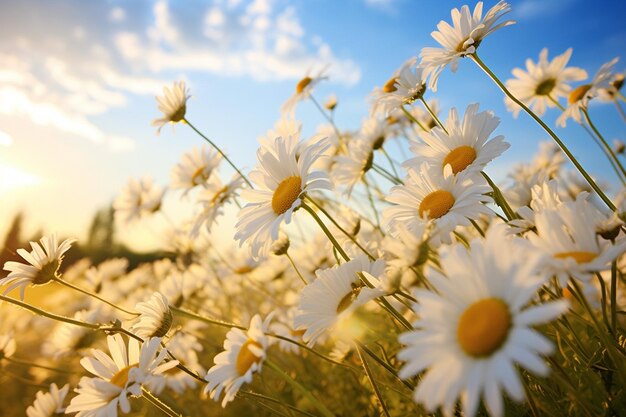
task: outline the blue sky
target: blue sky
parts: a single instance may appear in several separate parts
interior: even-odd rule
[[[321,101],[333,92],[340,98],[336,119],[341,128],[357,128],[367,113],[366,97],[373,87],[385,83],[392,71],[425,46],[436,46],[430,35],[440,20],[450,20],[450,8],[463,6],[464,2],[392,0],[208,1],[11,1],[1,0],[0,7],[0,166],[3,178],[0,182],[0,234],[14,211],[25,208],[31,230],[57,231],[82,237],[94,210],[109,203],[129,178],[147,174],[166,186],[171,168],[188,148],[202,143],[186,126],[165,127],[159,137],[149,122],[159,116],[154,99],[163,85],[182,78],[188,82],[193,96],[188,105],[188,118],[223,147],[240,166],[250,168],[255,164],[256,139],[278,120],[280,106],[292,93],[296,82],[308,72],[330,63],[330,80],[317,88],[316,95]],[[591,2],[580,0],[513,0],[511,17],[519,23],[494,33],[479,47],[480,56],[505,81],[514,67],[523,67],[527,57],[536,60],[542,47],[549,48],[551,58],[571,47],[575,49],[569,65],[582,67],[592,76],[601,64],[626,51],[626,27],[622,24],[626,9],[624,1]],[[547,135],[524,114],[516,121],[505,109],[501,94],[471,61],[464,60],[455,74],[445,70],[436,96],[446,112],[452,106],[462,109],[477,101],[503,119],[497,133],[504,135],[513,147],[489,168],[496,179],[502,179],[512,163],[528,159]],[[580,127],[570,122],[568,128],[557,130],[590,170],[609,184],[615,181],[602,156]],[[626,140],[626,130],[613,106],[604,105],[592,107],[591,114],[608,139]],[[308,134],[323,120],[310,103],[301,104],[297,114]],[[552,111],[544,118],[553,126],[558,113]],[[623,60],[616,68],[624,70]]]

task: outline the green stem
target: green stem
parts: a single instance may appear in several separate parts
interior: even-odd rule
[[[341,144],[343,143],[343,139],[341,134],[334,120],[334,118],[330,117],[322,107],[313,96],[312,93],[309,97],[319,111],[326,119],[331,125],[337,136],[339,143]]]
[[[403,184],[402,180],[393,176],[394,175],[390,173],[383,168],[376,164],[372,164],[372,169],[386,179],[395,185]]]
[[[356,342],[361,349],[366,353],[393,376],[410,390],[412,390],[416,387],[407,381],[400,379],[396,370],[391,366],[387,363],[381,359],[372,351],[365,345],[359,342]]]
[[[626,114],[625,114],[623,109],[622,109],[621,105],[617,99],[615,99],[614,102],[617,109],[622,119],[626,122]]]
[[[618,261],[614,260],[611,265],[611,287],[610,289],[611,293],[611,327],[614,335],[618,334],[617,333],[617,262]]]
[[[314,407],[318,409],[323,416],[328,417],[334,417],[334,415],[324,404],[314,397],[312,393],[305,387],[299,383],[276,365],[269,360],[265,359],[265,364],[276,373],[296,390],[305,396]]]
[[[506,95],[517,104],[539,124],[552,138],[559,146],[585,179],[604,202],[612,211],[617,210],[615,206],[577,160],[567,147],[555,133],[533,112],[522,102],[514,96],[498,78],[483,62],[476,53],[469,55],[474,62],[493,80],[504,93]]]
[[[335,238],[322,221],[312,208],[307,205],[306,203],[302,202],[301,206],[312,216],[319,226],[329,239],[333,245],[344,259],[344,260],[349,261],[350,259],[347,254],[339,244]]]
[[[182,414],[174,411],[167,405],[160,400],[144,387],[142,387],[142,397],[144,398],[157,409],[163,413],[170,417],[182,417]]]
[[[285,254],[288,259],[290,262],[293,268],[305,286],[309,284],[307,282],[306,280],[301,273],[297,267],[294,261],[287,251]]]
[[[127,314],[135,316],[139,316],[141,314],[134,312],[130,311],[118,306],[115,304],[101,297],[96,294],[81,288],[70,283],[57,277],[56,276],[53,280],[67,287],[79,292],[96,299],[114,308]]]
[[[610,146],[591,120],[588,113],[586,109],[583,109],[582,111],[584,115],[587,122],[593,131],[601,141],[607,152],[611,157],[619,168],[622,176],[626,178],[626,171],[622,165],[619,160],[613,152]]]
[[[386,158],[389,163],[395,177],[399,179],[399,175],[395,167],[394,162],[390,156],[382,146],[381,145],[380,150]]]
[[[449,133],[442,123],[436,115],[431,109],[428,105],[426,101],[423,97],[420,97],[420,99],[426,109],[431,116],[436,122],[439,126],[446,134],[447,135],[449,135]]]
[[[390,417],[390,415],[386,405],[372,374],[368,364],[364,357],[358,344],[354,344],[356,349],[364,370],[372,388],[375,394],[382,409],[383,413],[386,417]]]
[[[491,187],[494,193],[494,200],[501,209],[509,221],[517,218],[518,217],[514,211],[510,206],[506,200],[502,192],[492,179],[483,171],[480,172]]]
[[[299,409],[280,400],[257,393],[250,391],[246,391],[240,390],[237,394],[238,397],[247,397],[251,399],[268,401],[282,406],[286,407],[291,410],[309,417],[316,417],[315,415]]]
[[[211,145],[214,149],[218,151],[218,152],[237,173],[241,176],[251,189],[255,189],[249,180],[236,166],[227,156],[216,144],[203,134],[192,124],[185,118],[182,120],[191,127],[194,131]]]
[[[406,109],[402,104],[401,107],[401,108],[404,113],[410,120],[418,125],[424,132],[428,132],[428,131],[412,114],[408,111]]]
[[[98,330],[102,327],[98,324],[93,324],[84,322],[63,316],[57,315],[38,308],[31,305],[15,299],[2,295],[0,295],[0,301],[4,301],[18,306],[26,309],[38,315],[58,321],[65,322],[74,325],[88,328],[94,330]]]
[[[484,239],[485,236],[485,233],[479,225],[473,219],[469,219],[471,223],[474,227]]]
[[[362,178],[363,181],[365,186],[369,203],[373,213],[377,228],[377,229],[381,230],[380,220],[377,208],[376,208],[372,192],[370,188],[370,186],[367,181],[365,175]]]

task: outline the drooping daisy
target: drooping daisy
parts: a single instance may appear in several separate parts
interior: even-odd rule
[[[165,86],[163,88],[163,96],[157,96],[156,98],[159,110],[163,113],[163,117],[153,120],[151,125],[158,126],[157,133],[158,134],[163,126],[168,123],[176,123],[181,121],[184,119],[186,111],[186,102],[191,97],[184,81],[180,81],[178,82],[174,82],[172,90]]]
[[[171,187],[174,189],[183,189],[185,194],[198,185],[204,185],[210,178],[212,173],[218,166],[222,158],[220,154],[212,148],[204,145],[199,148],[195,147],[189,152],[183,155],[181,162],[174,166],[171,172]]]
[[[158,292],[154,292],[150,297],[148,301],[138,303],[135,308],[140,314],[138,320],[129,330],[143,339],[155,337],[162,337],[166,335],[172,324],[173,316],[169,306],[167,298]]]
[[[235,398],[236,394],[244,383],[251,383],[255,372],[260,372],[269,346],[269,340],[265,334],[271,321],[272,315],[268,316],[264,322],[258,314],[251,319],[249,328],[246,332],[233,327],[227,334],[224,343],[224,351],[215,356],[214,361],[215,365],[208,371],[205,377],[208,383],[203,392],[209,393],[211,399],[218,401],[223,391],[225,395],[221,403],[222,407]]]
[[[526,71],[520,68],[513,69],[512,74],[517,78],[506,80],[506,87],[514,96],[525,104],[539,116],[543,115],[547,108],[557,107],[553,100],[557,101],[561,97],[567,97],[571,89],[570,82],[585,80],[587,76],[586,70],[576,67],[566,67],[572,53],[571,47],[561,55],[555,57],[552,61],[548,62],[548,48],[543,48],[539,55],[539,60],[536,64],[529,58],[526,62]],[[505,101],[508,110],[513,112],[514,116],[518,116],[521,107],[507,97]]]
[[[386,200],[394,204],[383,211],[383,217],[391,228],[403,223],[408,228],[419,228],[421,223],[429,221],[433,222],[433,235],[430,241],[435,245],[440,242],[449,243],[451,234],[457,226],[470,226],[470,219],[477,220],[483,215],[491,216],[492,212],[485,204],[493,201],[487,194],[491,188],[482,181],[482,177],[475,175],[459,174],[455,176],[450,165],[445,166],[443,175],[435,174],[424,162],[419,170],[409,169],[408,176],[403,185],[394,186]]]
[[[0,280],[0,285],[7,285],[4,295],[16,288],[20,288],[20,299],[24,299],[25,288],[30,284],[35,285],[43,285],[60,276],[58,272],[65,254],[76,240],[73,238],[66,239],[59,244],[55,233],[41,238],[40,243],[34,242],[30,242],[32,250],[30,252],[22,248],[17,249],[17,253],[28,263],[22,263],[13,261],[5,262],[3,270],[11,272],[5,277]]]
[[[204,226],[209,233],[217,218],[223,214],[224,206],[229,202],[234,201],[244,183],[243,178],[236,173],[229,182],[223,183],[219,177],[215,175],[206,183],[204,188],[198,195],[196,201],[203,208],[195,217],[190,229],[190,236],[195,238],[199,235],[200,229]]]
[[[504,407],[503,392],[519,403],[525,396],[523,384],[516,370],[516,364],[537,375],[545,376],[550,370],[541,356],[550,354],[553,349],[552,343],[531,327],[552,321],[567,309],[567,303],[562,300],[536,305],[531,304],[546,277],[540,274],[541,254],[528,250],[525,240],[507,235],[501,224],[489,229],[485,239],[476,239],[471,242],[469,251],[460,244],[453,245],[441,255],[441,265],[444,275],[431,269],[428,278],[435,291],[415,290],[417,301],[413,308],[419,318],[414,324],[415,330],[402,334],[398,340],[408,346],[397,355],[407,364],[399,371],[400,378],[408,378],[425,371],[414,393],[414,400],[424,405],[430,413],[440,407],[445,415],[453,415],[457,401],[461,401],[463,414],[468,417],[476,415],[481,396],[492,416],[503,416]]]
[[[15,353],[16,349],[16,342],[14,338],[12,332],[7,334],[0,334],[0,360],[6,358],[10,358]]]
[[[113,205],[116,217],[121,218],[123,222],[128,223],[132,222],[149,215],[159,210],[161,206],[161,201],[165,190],[154,183],[152,179],[148,177],[144,177],[139,180],[131,179],[123,189],[114,202]]]
[[[69,390],[69,386],[67,383],[63,388],[59,389],[55,383],[51,383],[49,392],[45,393],[42,391],[37,391],[35,402],[25,410],[27,417],[52,417],[63,414],[65,410],[63,403]]]
[[[307,75],[296,84],[295,93],[281,106],[281,114],[285,117],[289,117],[293,118],[295,115],[295,110],[298,103],[307,99],[311,96],[313,89],[319,82],[328,78],[325,74],[326,68],[322,68],[315,76],[311,75]]]
[[[240,211],[238,221],[236,225],[237,231],[234,238],[241,244],[248,242],[251,249],[252,256],[257,258],[266,256],[273,241],[277,240],[282,222],[290,223],[293,212],[300,207],[302,198],[306,193],[316,190],[327,190],[331,188],[331,184],[326,173],[319,171],[312,171],[311,167],[323,153],[327,146],[323,141],[312,144],[301,151],[299,157],[296,157],[295,149],[288,148],[286,139],[279,137],[275,139],[273,148],[264,151],[258,150],[257,155],[260,165],[250,173],[250,178],[255,182],[256,186],[255,190],[247,189],[242,190],[242,197],[250,202]]]
[[[111,356],[97,349],[92,349],[92,357],[84,357],[80,362],[83,367],[96,377],[81,377],[78,388],[74,390],[79,394],[72,399],[70,405],[66,408],[66,413],[77,413],[76,417],[101,416],[116,416],[118,404],[124,414],[130,411],[129,395],[141,396],[141,386],[149,381],[154,375],[158,375],[178,365],[178,361],[163,362],[167,355],[167,351],[163,348],[159,353],[161,338],[151,338],[140,346],[138,341],[131,338],[128,343],[128,350],[124,340],[120,334],[107,337],[108,348]]]
[[[557,125],[565,128],[567,119],[571,118],[579,123],[583,123],[582,112],[586,111],[590,100],[599,95],[599,90],[610,86],[609,82],[611,80],[613,68],[618,61],[618,57],[602,65],[590,83],[576,87],[568,96],[568,106],[559,117],[557,120]]]
[[[432,169],[443,170],[445,166],[450,165],[455,175],[461,172],[476,172],[481,170],[492,160],[503,153],[510,146],[501,135],[488,139],[499,124],[500,119],[489,111],[478,112],[479,104],[472,104],[467,107],[463,120],[460,120],[456,107],[451,109],[447,120],[444,125],[448,133],[439,127],[434,127],[428,132],[421,132],[420,136],[424,143],[412,142],[411,149],[416,157],[405,162],[406,166],[417,168],[425,161]]]
[[[364,274],[371,284],[381,283],[379,278],[383,276],[385,267],[385,262],[380,259],[372,263],[365,255],[360,255],[350,261],[332,268],[316,271],[317,279],[305,287],[301,292],[298,310],[294,319],[294,326],[296,330],[305,330],[303,340],[312,346],[322,334],[346,319],[360,306],[377,297],[384,295],[384,290],[365,287],[359,274]]]
[[[495,24],[500,18],[511,10],[508,3],[501,1],[494,6],[482,18],[483,2],[477,2],[472,15],[468,6],[464,5],[459,12],[455,7],[451,12],[453,26],[442,20],[437,26],[438,30],[430,34],[443,48],[424,47],[420,52],[421,66],[424,67],[423,74],[424,79],[428,77],[428,86],[436,92],[438,77],[446,66],[450,65],[453,72],[456,72],[459,58],[475,53],[482,40],[491,33],[505,26],[511,25],[516,22],[510,20]]]
[[[405,104],[411,104],[422,97],[426,90],[425,79],[422,68],[416,65],[417,61],[417,57],[412,57],[403,64],[386,83],[382,88],[378,88],[371,94],[372,106],[372,114],[378,116],[387,117],[389,113]]]
[[[336,157],[332,173],[333,182],[339,185],[345,186],[344,193],[348,196],[350,196],[354,188],[362,179],[367,172],[372,168],[374,155],[373,143],[363,140],[362,138],[356,137],[351,140],[348,144],[348,150],[345,156],[341,155]]]
[[[582,193],[573,201],[566,201],[555,207],[549,207],[543,210],[535,212],[534,219],[537,233],[527,235],[530,242],[541,251],[549,255],[545,266],[546,270],[558,277],[561,286],[565,286],[570,276],[587,282],[592,276],[594,272],[599,272],[610,268],[610,263],[626,250],[626,240],[619,240],[614,244],[606,240],[598,238],[596,227],[599,220],[605,218],[593,204],[589,202],[587,193]]]

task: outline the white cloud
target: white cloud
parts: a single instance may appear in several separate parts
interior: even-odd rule
[[[4,146],[7,147],[11,146],[14,141],[12,137],[7,133],[1,130],[0,131],[0,146]]]
[[[126,18],[126,13],[124,9],[120,7],[114,7],[111,11],[109,15],[110,19],[115,22],[120,22],[125,20]]]

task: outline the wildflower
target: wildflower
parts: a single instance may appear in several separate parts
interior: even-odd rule
[[[163,89],[163,96],[157,96],[156,98],[159,110],[163,113],[163,117],[153,120],[152,125],[158,126],[157,133],[160,133],[161,128],[167,123],[176,123],[184,120],[186,109],[186,102],[191,96],[188,95],[189,90],[187,89],[184,81],[180,81],[178,82],[174,82],[172,89],[164,86]]]

